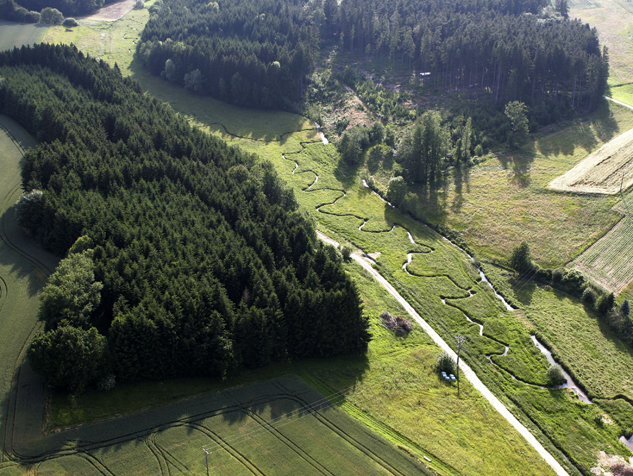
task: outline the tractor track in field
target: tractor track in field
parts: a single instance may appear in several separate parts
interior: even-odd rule
[[[33,325],[14,362],[9,387],[9,391],[7,399],[7,407],[4,419],[5,420],[2,452],[10,458],[14,453],[14,445],[16,426],[18,396],[20,387],[21,368],[20,363],[23,359],[25,349],[37,330],[42,326],[39,321]],[[10,239],[6,229],[7,211],[12,204],[13,198],[20,187],[19,181],[4,196],[2,205],[3,211],[0,221],[0,241],[12,252],[29,262],[45,276],[49,276],[53,272],[48,266],[36,257],[23,250]],[[24,156],[25,150],[7,127],[0,122],[0,131],[4,132],[11,141],[20,155]],[[2,287],[0,291],[0,311],[9,294],[9,288],[5,279],[0,276]]]

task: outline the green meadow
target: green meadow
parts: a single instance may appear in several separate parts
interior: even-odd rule
[[[631,454],[617,439],[633,423],[633,409],[618,395],[630,392],[625,372],[631,356],[577,300],[526,281],[515,282],[510,274],[489,264],[484,267],[491,280],[518,310],[507,312],[479,276],[466,254],[421,223],[388,206],[360,183],[360,169],[343,165],[333,144],[324,145],[308,120],[293,114],[249,110],[192,95],[142,71],[128,50],[115,59],[122,72],[136,78],[149,93],[169,104],[195,124],[241,148],[271,161],[296,195],[301,207],[313,217],[320,231],[374,255],[377,268],[452,346],[457,333],[467,338],[463,356],[488,387],[509,407],[571,474],[590,474],[599,452],[627,456]],[[466,384],[459,397],[435,377],[431,369],[438,350],[418,328],[406,339],[397,339],[378,324],[380,311],[402,312],[370,278],[350,264],[350,272],[360,284],[366,310],[372,318],[374,337],[367,358],[277,366],[243,375],[236,385],[288,374],[298,375],[323,394],[352,387],[338,408],[420,459],[427,455],[434,469],[443,474],[546,474],[551,471],[529,446]],[[514,245],[526,238],[539,264],[559,267],[579,255],[618,222],[622,215],[612,208],[619,198],[559,194],[544,190],[547,183],[619,133],[633,126],[633,114],[626,108],[606,104],[585,119],[540,132],[534,141],[515,153],[500,153],[458,176],[454,174],[430,201],[420,197],[416,213],[433,223],[445,224],[459,231],[480,260],[507,259]],[[48,430],[106,418],[113,414],[129,414],[198,392],[217,390],[217,384],[200,381],[188,381],[120,388],[109,394],[91,394],[72,401],[60,395],[53,399]],[[587,406],[566,390],[546,387],[547,361],[531,342],[531,333],[537,333],[596,402]],[[99,55],[99,42],[84,47],[89,54]],[[66,41],[59,35],[52,41]]]

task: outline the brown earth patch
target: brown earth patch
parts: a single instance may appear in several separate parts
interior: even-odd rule
[[[131,11],[134,7],[136,0],[125,0],[110,4],[100,9],[95,13],[89,16],[79,18],[82,20],[95,21],[115,21],[121,18]]]

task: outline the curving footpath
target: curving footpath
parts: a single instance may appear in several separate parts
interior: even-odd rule
[[[460,360],[460,369],[469,381],[483,396],[526,440],[545,460],[559,476],[570,476],[567,472],[530,432],[481,381],[470,367],[464,361]],[[456,354],[451,348],[380,273],[376,270],[368,260],[363,258],[359,252],[354,252],[351,257],[359,264],[391,294],[403,307],[406,311],[425,331],[440,348],[456,359]],[[340,244],[321,232],[317,231],[318,238],[327,243],[336,247]]]

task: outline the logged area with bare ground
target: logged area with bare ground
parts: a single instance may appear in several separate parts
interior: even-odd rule
[[[558,177],[548,184],[547,188],[558,191],[581,193],[614,194],[626,189],[633,184],[633,128],[612,140],[591,154],[566,173]]]

